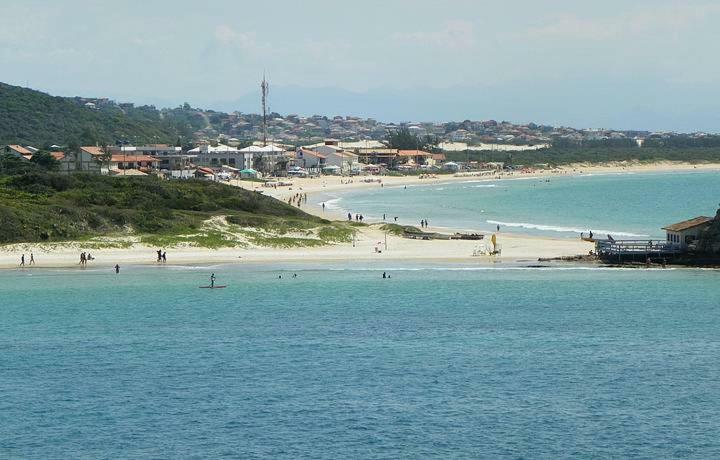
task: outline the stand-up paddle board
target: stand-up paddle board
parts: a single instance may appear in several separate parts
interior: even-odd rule
[[[212,289],[220,289],[228,287],[225,285],[217,285],[215,286],[199,286],[199,288]]]

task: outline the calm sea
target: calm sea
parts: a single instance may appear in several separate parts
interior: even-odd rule
[[[319,198],[330,208],[355,213],[380,220],[384,212],[390,221],[397,215],[399,223],[419,226],[420,219],[427,219],[431,225],[470,230],[493,230],[500,224],[501,230],[549,236],[577,237],[579,233],[591,230],[598,235],[612,234],[616,238],[664,237],[663,226],[701,215],[713,216],[720,201],[720,172],[689,172],[664,173],[626,173],[549,177],[549,182],[544,178],[519,177],[511,180],[493,181],[478,181],[469,177],[468,181],[403,187],[385,187],[340,194],[327,194]]]
[[[720,452],[720,272],[696,270],[524,269],[505,265],[490,269],[426,267],[360,267],[349,264],[326,268],[299,266],[281,268],[240,266],[139,268],[123,267],[119,276],[109,270],[5,271],[0,274],[0,458],[59,459],[74,458],[550,458],[719,458]],[[227,290],[198,290],[213,271]],[[383,268],[392,278],[381,279]]]

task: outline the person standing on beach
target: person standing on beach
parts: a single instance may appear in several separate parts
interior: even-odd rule
[[[166,261],[166,252],[165,250],[162,254],[162,262],[165,263],[166,263],[167,259]]]
[[[496,227],[498,233],[499,231],[500,233],[500,227],[499,223]]]
[[[29,265],[34,265],[35,263],[34,256],[32,252],[30,255]]]
[[[20,266],[23,267],[25,266],[25,255],[23,254],[22,253],[21,258]]]
[[[323,201],[322,205],[323,213],[325,210],[325,204]]]

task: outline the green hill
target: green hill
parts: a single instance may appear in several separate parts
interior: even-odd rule
[[[205,126],[205,121],[202,116],[188,106],[161,111],[151,106],[135,107],[129,104],[118,105],[112,102],[101,104],[94,109],[85,106],[83,100],[75,98],[56,97],[38,91],[0,83],[0,144],[12,143],[33,145],[38,147],[67,143],[73,139],[83,144],[91,145],[97,142],[113,143],[119,139],[125,139],[133,143],[168,143],[173,144],[180,140],[184,142],[191,140],[193,131]]]
[[[181,244],[208,247],[244,246],[248,244],[268,246],[314,246],[339,241],[347,241],[353,230],[348,224],[331,222],[309,215],[294,207],[262,194],[219,183],[195,180],[181,181],[165,181],[152,177],[112,177],[84,174],[68,175],[46,172],[36,168],[21,174],[0,176],[0,244],[32,242],[41,243],[83,240],[104,243],[111,241],[127,244],[139,242],[166,247]]]

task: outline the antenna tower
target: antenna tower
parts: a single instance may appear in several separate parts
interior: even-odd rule
[[[263,79],[261,84],[262,100],[262,107],[263,119],[262,123],[263,135],[263,146],[267,146],[267,98],[269,90],[269,84],[266,79],[264,74]]]

